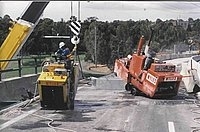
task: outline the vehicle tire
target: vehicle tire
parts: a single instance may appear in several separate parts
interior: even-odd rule
[[[197,84],[194,86],[193,93],[197,93],[200,92],[200,88]]]
[[[137,89],[134,87],[132,87],[131,90],[130,90],[132,95],[136,95],[137,93]]]
[[[114,74],[117,78],[117,73],[115,72],[114,73]]]
[[[125,90],[128,91],[132,90],[131,89],[131,84],[129,83],[128,82],[125,86]]]

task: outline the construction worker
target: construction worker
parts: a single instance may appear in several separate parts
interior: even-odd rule
[[[60,42],[59,45],[59,49],[58,49],[56,53],[55,51],[55,55],[58,56],[59,59],[58,62],[61,62],[59,61],[64,60],[65,65],[66,64],[65,68],[66,66],[66,69],[70,69],[71,67],[71,62],[73,59],[71,57],[72,55],[75,51],[77,47],[77,45],[75,45],[71,53],[68,47],[67,48],[64,42]]]
[[[129,54],[126,58],[127,58],[125,62],[125,65],[127,69],[129,68],[130,64],[130,60],[132,59],[132,55]]]
[[[147,54],[147,56],[145,62],[143,70],[144,69],[145,70],[149,69],[151,65],[154,61],[154,57],[156,56],[156,53],[152,50],[150,48]]]
[[[59,44],[59,48],[55,53],[56,56],[58,56],[59,60],[63,60],[67,58],[67,57],[70,53],[70,51],[68,47],[67,48],[64,42],[60,42]]]

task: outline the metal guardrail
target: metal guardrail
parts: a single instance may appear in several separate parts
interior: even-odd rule
[[[18,71],[17,70],[19,71],[19,75],[18,73],[19,77],[21,77],[21,69],[22,71],[21,64],[21,59],[19,58],[15,59],[7,60],[0,60],[0,64],[2,62],[10,61],[8,62],[13,61],[18,61],[18,68],[13,68],[2,70],[0,70],[0,82],[2,79],[2,73],[14,71]]]
[[[18,63],[17,66],[17,68],[9,68],[4,70],[0,70],[0,81],[2,81],[2,73],[17,71],[18,71],[18,77],[21,77],[22,75],[22,69],[29,68],[34,68],[34,74],[37,74],[38,72],[38,67],[42,66],[40,65],[42,64],[38,62],[41,62],[41,59],[43,59],[47,56],[32,56],[34,57],[19,58],[8,60],[0,60],[0,64],[2,62],[10,61],[9,62],[13,61]],[[34,60],[34,64],[32,65],[26,66],[22,66],[22,61],[26,59],[32,59]]]

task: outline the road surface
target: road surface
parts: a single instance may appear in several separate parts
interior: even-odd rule
[[[14,108],[0,115],[0,131],[5,132],[56,132],[60,132],[64,131],[71,132],[190,132],[196,127],[200,127],[200,124],[194,119],[200,117],[200,114],[194,113],[198,111],[191,111],[194,110],[200,110],[197,105],[199,102],[197,98],[193,95],[189,95],[185,92],[183,83],[180,88],[179,93],[176,97],[169,99],[151,99],[144,96],[132,96],[129,92],[125,91],[123,87],[115,82],[119,82],[119,79],[113,76],[108,76],[105,80],[110,83],[109,88],[104,85],[98,86],[88,85],[94,83],[89,81],[84,81],[79,86],[75,101],[75,107],[74,111],[66,110],[44,110],[40,107],[40,103],[36,102],[24,108]]]

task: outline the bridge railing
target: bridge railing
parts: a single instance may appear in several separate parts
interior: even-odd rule
[[[0,60],[0,64],[2,62],[8,61],[12,64],[9,64],[8,68],[4,70],[0,70],[0,80],[1,82],[3,78],[2,75],[4,74],[13,72],[18,71],[17,73],[12,74],[12,76],[8,77],[5,78],[16,77],[21,77],[22,75],[31,74],[38,74],[38,72],[40,72],[38,68],[42,67],[41,66],[41,62],[48,56],[32,56],[30,57],[22,57],[9,60]],[[29,73],[26,73],[25,68],[26,70],[28,69],[32,69],[27,71],[29,71]],[[24,74],[23,72],[24,69]],[[32,71],[33,70],[35,71]]]

